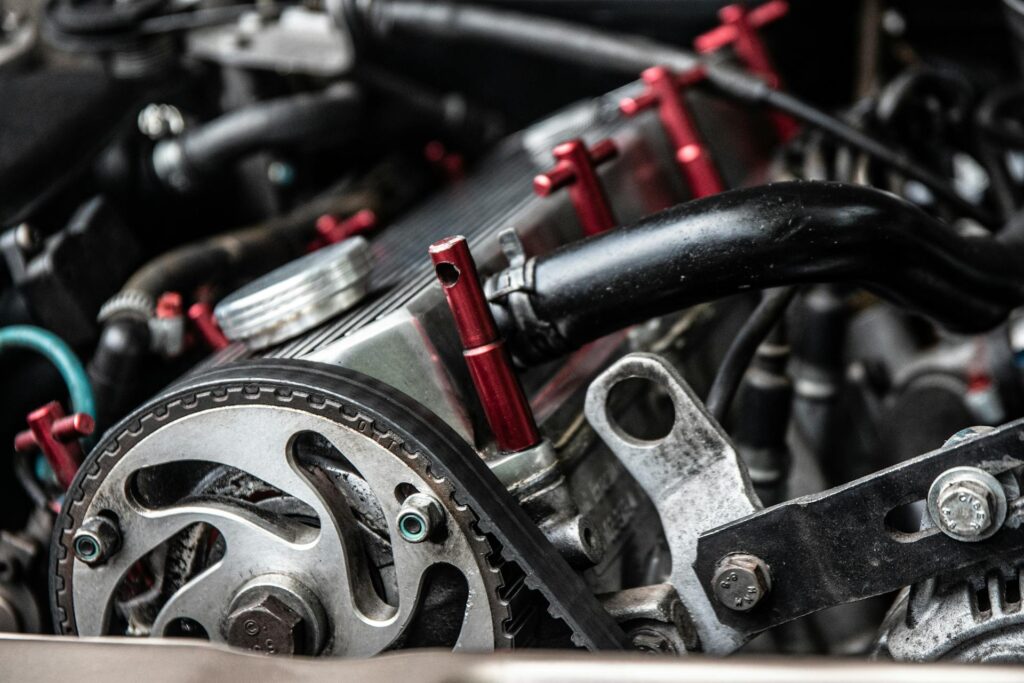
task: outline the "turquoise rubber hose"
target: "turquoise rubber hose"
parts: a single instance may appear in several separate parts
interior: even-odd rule
[[[32,350],[42,355],[56,367],[67,386],[73,411],[87,414],[91,417],[96,418],[94,393],[88,376],[82,364],[68,345],[52,332],[38,327],[25,325],[14,325],[0,328],[0,354],[15,348]]]

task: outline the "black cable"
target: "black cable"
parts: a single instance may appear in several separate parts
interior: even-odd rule
[[[850,282],[932,318],[937,323],[958,332],[983,332],[1002,322],[1011,310],[1024,303],[1024,242],[1008,231],[1005,236],[965,235],[892,194],[868,187],[836,183],[796,181],[730,191],[679,205],[626,226],[532,258],[522,266],[498,273],[488,283],[494,314],[518,360],[528,364],[554,358],[619,329],[690,306],[747,291],[807,283]],[[507,288],[514,282],[525,283],[512,291]]]
[[[798,289],[792,286],[766,290],[761,300],[730,345],[723,359],[705,402],[708,411],[719,423],[723,423],[728,413],[729,407],[758,348],[782,317]]]
[[[635,76],[650,66],[659,64],[684,73],[703,65],[709,82],[725,94],[746,102],[774,107],[866,153],[903,174],[924,184],[937,195],[966,215],[988,225],[997,222],[989,212],[963,199],[945,179],[917,164],[904,154],[799,99],[770,87],[757,77],[716,60],[701,61],[693,53],[638,36],[607,31],[562,20],[467,4],[418,0],[344,0],[340,20],[349,22],[358,35],[388,39],[393,33],[405,31],[447,40],[472,40],[524,50],[558,60]]]

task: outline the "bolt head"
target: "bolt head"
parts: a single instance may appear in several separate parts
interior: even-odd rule
[[[225,638],[230,645],[266,655],[287,655],[302,654],[305,637],[305,623],[302,616],[273,594],[263,594],[244,604],[229,615],[225,623]]]
[[[949,485],[940,495],[938,501],[941,526],[965,535],[981,535],[990,528],[993,522],[993,513],[994,503],[992,494],[983,488],[969,483]]]
[[[982,540],[994,534],[1005,520],[1007,503],[1005,493],[1000,482],[990,474],[980,469],[972,467],[955,467],[941,474],[933,483],[928,495],[929,515],[936,526],[946,535],[957,540],[969,542]]]
[[[725,557],[720,561],[713,578],[713,588],[715,596],[723,605],[732,610],[744,612],[752,609],[758,605],[770,591],[771,581],[767,565],[755,556],[747,554],[733,554]]]

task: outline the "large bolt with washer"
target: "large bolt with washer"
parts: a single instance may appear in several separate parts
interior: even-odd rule
[[[759,604],[770,591],[771,587],[770,573],[767,565],[758,557],[750,554],[736,553],[724,557],[719,561],[713,579],[713,590],[716,597],[723,605],[732,610],[744,612],[752,609]]]
[[[436,536],[445,523],[445,511],[439,502],[431,495],[420,493],[416,493],[407,497],[398,513],[397,526],[399,534],[406,542],[419,543]]]
[[[306,624],[302,616],[283,601],[274,595],[263,591],[255,592],[227,617],[224,628],[224,634],[228,644],[262,654],[273,655],[281,654],[285,655],[304,654],[306,636],[305,629]]]
[[[939,475],[930,487],[927,502],[929,514],[933,523],[946,535],[962,542],[976,542],[992,536],[1002,525],[1005,520],[1007,511],[1007,500],[1002,486],[994,476],[976,467],[961,466],[952,468]]]
[[[116,522],[111,518],[105,515],[96,515],[85,520],[73,536],[72,545],[73,551],[77,559],[91,566],[101,565],[117,552],[121,543],[120,531]]]

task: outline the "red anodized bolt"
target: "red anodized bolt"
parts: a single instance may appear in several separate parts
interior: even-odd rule
[[[773,88],[781,88],[782,82],[765,45],[758,33],[758,29],[783,17],[789,10],[787,0],[771,0],[751,10],[740,4],[727,5],[719,10],[721,25],[696,38],[694,44],[697,51],[703,54],[716,51],[731,44],[737,56],[751,72],[763,78]],[[798,125],[792,118],[775,110],[772,114],[772,121],[781,140],[789,140],[797,131]]]
[[[209,303],[197,302],[188,307],[188,316],[204,341],[211,349],[218,350],[224,348],[231,343],[221,330],[213,314],[213,310]]]
[[[499,449],[505,452],[518,452],[537,444],[540,440],[533,414],[499,333],[480,284],[475,264],[464,236],[453,236],[442,239],[430,246],[429,251],[438,278],[453,316],[463,348],[463,354],[487,420]]]
[[[665,132],[674,146],[676,159],[686,178],[695,199],[719,193],[724,189],[724,185],[685,101],[684,96],[680,91],[702,79],[704,74],[702,69],[696,69],[679,77],[663,66],[656,66],[643,71],[642,78],[647,85],[644,92],[634,98],[623,99],[620,103],[620,110],[629,117],[657,105],[659,117]]]
[[[54,472],[60,485],[66,489],[71,483],[82,460],[82,452],[77,439],[90,435],[96,427],[92,417],[84,413],[77,413],[67,416],[58,402],[53,401],[31,412],[26,419],[29,429],[15,435],[14,447],[17,452],[27,453],[37,448],[41,450]]]
[[[533,182],[535,192],[543,198],[564,187],[569,187],[570,197],[585,235],[589,236],[602,233],[615,227],[616,222],[596,169],[601,164],[615,157],[619,151],[611,139],[602,140],[588,150],[584,142],[578,138],[557,145],[552,152],[557,164],[549,171],[537,175]]]

